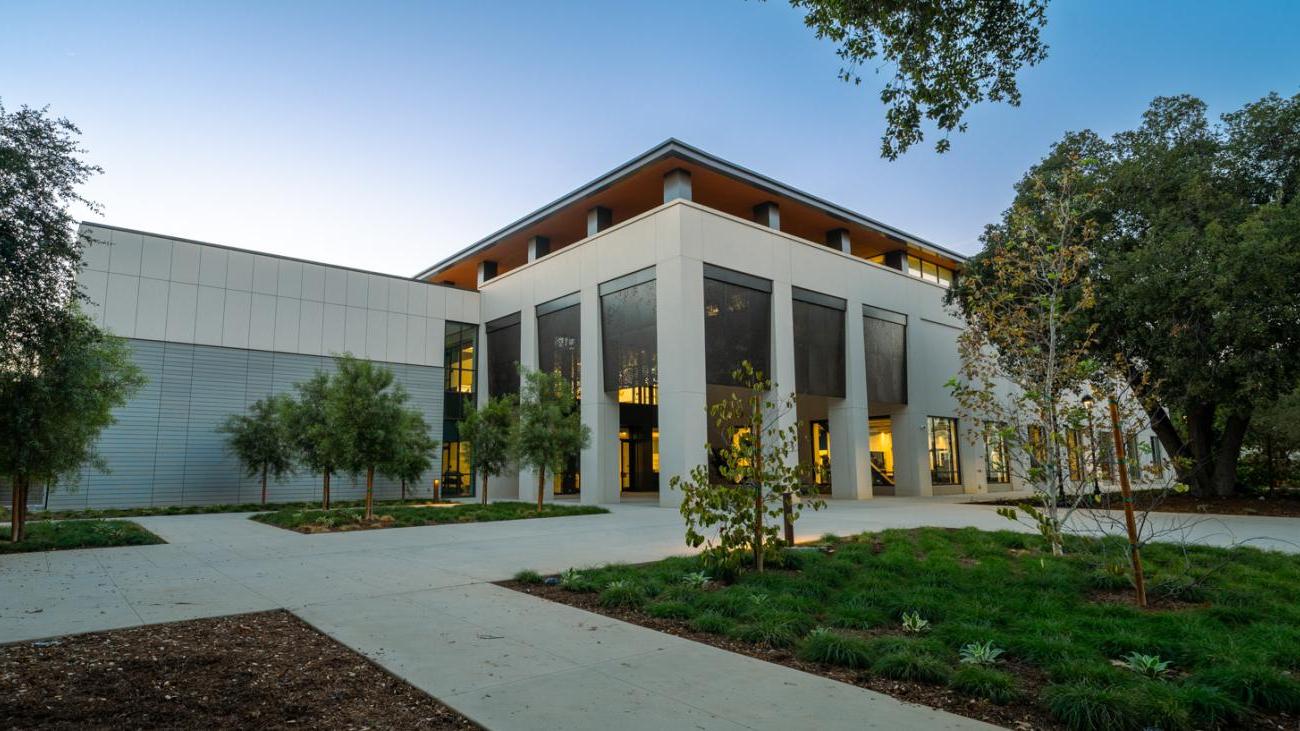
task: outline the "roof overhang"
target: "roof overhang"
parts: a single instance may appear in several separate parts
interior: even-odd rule
[[[919,247],[959,262],[966,261],[964,255],[815,196],[713,155],[675,139],[671,138],[609,172],[485,237],[417,274],[415,279],[424,279],[457,262],[489,247],[501,240],[533,225],[563,209],[593,195],[634,174],[641,169],[668,158],[675,158],[704,167],[751,186],[801,203],[836,218],[872,229],[903,244]]]

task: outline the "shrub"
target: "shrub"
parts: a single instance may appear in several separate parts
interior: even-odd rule
[[[950,685],[954,690],[970,696],[986,699],[995,704],[1003,705],[1012,701],[1018,696],[1013,677],[1008,673],[976,665],[966,665],[961,667],[953,674]]]
[[[906,680],[941,684],[947,682],[951,674],[950,668],[935,656],[909,648],[901,651],[892,652],[878,657],[871,666],[871,670],[877,674],[898,680]]]
[[[824,628],[818,628],[811,631],[805,638],[799,649],[799,657],[804,660],[857,669],[869,667],[871,660],[871,655],[865,642],[857,638],[843,635]]]
[[[1124,667],[1133,672],[1148,678],[1157,679],[1168,673],[1170,662],[1161,660],[1159,656],[1142,654],[1137,652],[1133,652],[1121,659]]]
[[[689,619],[694,613],[692,608],[689,604],[679,601],[668,600],[666,601],[659,601],[649,605],[646,608],[646,612],[654,617],[670,619]]]
[[[1232,698],[1247,706],[1268,711],[1293,712],[1300,710],[1300,682],[1271,667],[1256,665],[1233,664],[1215,667],[1197,673],[1192,677],[1192,681],[1221,689]]]
[[[680,580],[683,585],[695,589],[700,589],[707,585],[710,579],[706,572],[701,571],[696,572],[690,572],[682,575]]]
[[[994,647],[992,641],[988,640],[982,643],[968,643],[959,650],[960,663],[972,665],[994,665],[998,660],[999,656],[1005,653],[1003,649]]]
[[[698,632],[713,634],[727,634],[735,625],[733,620],[721,614],[711,611],[707,611],[693,617],[690,622],[691,629]]]
[[[564,589],[572,592],[583,593],[588,593],[596,591],[597,587],[594,581],[583,572],[573,568],[565,570],[560,576],[559,586]]]
[[[930,622],[922,617],[918,612],[913,611],[911,612],[904,612],[902,616],[902,626],[905,631],[913,633],[920,633],[926,631],[930,628]]]
[[[514,576],[514,580],[526,584],[541,584],[544,578],[536,571],[527,569],[517,572]]]
[[[645,594],[641,587],[629,580],[616,580],[610,582],[600,594],[598,600],[601,606],[608,607],[620,607],[633,608],[641,606],[645,600]]]

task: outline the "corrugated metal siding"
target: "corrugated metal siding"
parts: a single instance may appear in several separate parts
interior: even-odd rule
[[[149,380],[134,398],[116,412],[117,422],[102,433],[97,449],[109,470],[85,468],[76,484],[62,484],[49,495],[50,508],[90,508],[254,502],[260,498],[260,480],[245,476],[237,459],[226,449],[225,438],[215,430],[230,414],[243,413],[250,404],[270,394],[291,392],[294,383],[307,379],[318,369],[333,367],[334,358],[132,339],[134,359]],[[410,394],[410,405],[422,411],[436,439],[441,437],[443,380],[441,367],[384,363]],[[321,476],[301,473],[268,485],[269,500],[278,502],[318,499]],[[336,474],[332,481],[332,494],[341,500],[361,497],[364,493],[364,480]],[[376,495],[396,498],[401,485],[377,478]],[[408,488],[428,494],[430,480],[441,471],[437,462],[421,485]]]

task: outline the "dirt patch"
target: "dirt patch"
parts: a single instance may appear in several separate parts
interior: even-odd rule
[[[859,671],[800,660],[791,650],[765,648],[719,635],[692,631],[685,621],[653,617],[639,610],[601,607],[595,593],[578,593],[551,586],[505,581],[501,586],[705,644],[875,691],[908,702],[926,706],[1013,729],[1060,729],[1064,727],[1031,702],[1017,702],[1002,706],[960,694],[943,685],[895,680]],[[1004,663],[1000,669],[1010,672],[1022,686],[1022,695],[1033,698],[1030,691],[1048,683],[1045,673],[1033,666],[1019,663]],[[862,636],[879,636],[888,632],[860,632]]]
[[[77,729],[142,728],[191,729],[238,728],[368,728],[479,729],[474,723],[284,611],[276,611],[135,628],[0,646],[0,718],[5,729]]]
[[[1216,515],[1249,515],[1283,517],[1300,517],[1300,493],[1289,491],[1266,497],[1239,496],[1221,497],[1198,497],[1187,494],[1161,494],[1150,491],[1139,491],[1134,493],[1135,509],[1157,512]],[[1002,506],[1017,506],[1026,502],[1037,505],[1036,499],[1032,498],[972,502],[966,504]],[[1102,507],[1107,509],[1122,510],[1121,498],[1118,493],[1106,493]]]

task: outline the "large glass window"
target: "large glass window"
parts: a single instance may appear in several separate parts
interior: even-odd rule
[[[892,438],[892,422],[891,417],[870,417],[869,422],[869,447],[873,486],[890,487],[895,486],[894,460]]]
[[[656,285],[651,268],[607,283],[601,286],[601,323],[604,391],[616,393],[619,403],[642,404],[657,404]]]
[[[991,484],[1006,484],[1011,482],[1011,467],[1007,445],[1007,441],[998,424],[989,424],[985,443],[986,449],[986,459],[987,481]]]
[[[864,309],[864,337],[868,397],[872,403],[907,404],[907,400],[906,316],[869,307]]]
[[[1138,440],[1136,434],[1131,434],[1126,437],[1125,453],[1130,479],[1136,481],[1141,479],[1141,460],[1138,448]]]
[[[748,361],[755,370],[770,377],[771,285],[769,281],[705,264],[704,296],[706,370],[707,384],[736,385],[732,375],[742,362]]]
[[[956,485],[961,483],[957,437],[958,433],[957,420],[953,418],[931,416],[928,420],[929,424],[929,445],[931,485]]]
[[[471,324],[448,321],[445,326],[444,349],[444,368],[443,437],[440,493],[445,496],[472,496],[474,492],[473,474],[469,457],[469,445],[458,438],[459,421],[464,418],[466,406],[473,403],[475,398],[476,351],[478,326]]]
[[[556,303],[563,306],[553,308],[539,305],[537,319],[538,345],[538,364],[541,371],[559,373],[569,381],[578,393],[581,380],[580,325],[580,308],[575,299],[574,304]]]
[[[520,382],[519,368],[521,348],[519,313],[495,320],[487,324],[488,390],[489,397],[495,397],[507,394],[518,394]]]
[[[798,394],[819,395],[841,398],[845,396],[845,302],[840,299],[794,287],[793,316],[793,331],[795,356],[796,390]]]
[[[1152,472],[1156,478],[1162,478],[1164,470],[1161,442],[1157,436],[1153,435],[1149,437],[1149,441],[1151,452],[1151,460]]]
[[[908,255],[908,274],[913,277],[925,280],[946,287],[951,286],[954,274],[952,270],[928,261],[923,260],[916,256]]]

